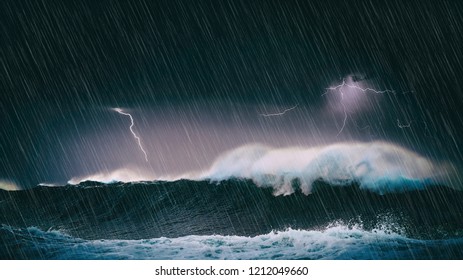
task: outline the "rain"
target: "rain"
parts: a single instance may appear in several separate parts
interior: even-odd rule
[[[83,1],[53,3],[49,1],[4,1],[0,7],[0,259],[437,259],[463,259],[462,152],[463,126],[463,1],[307,1],[176,0],[164,1]],[[268,248],[257,254],[244,246],[251,243],[250,248]]]

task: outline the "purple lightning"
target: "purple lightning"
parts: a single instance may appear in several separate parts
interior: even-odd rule
[[[378,90],[371,88],[368,87],[364,88],[359,86],[353,83],[358,83],[354,81],[351,83],[347,83],[345,78],[344,78],[341,84],[331,87],[326,88],[326,92],[321,95],[323,96],[327,95],[329,93],[334,91],[338,91],[340,94],[340,104],[342,107],[342,109],[344,116],[342,125],[339,131],[336,136],[336,137],[340,135],[345,127],[346,125],[348,115],[348,111],[345,103],[344,102],[345,92],[346,88],[348,89],[352,89],[357,90],[363,93],[370,92],[372,92],[377,94],[394,93],[395,95],[395,91],[391,90]],[[352,79],[351,75],[349,78]]]
[[[395,93],[395,91],[393,90],[387,90],[379,91],[372,88],[363,88],[353,84],[347,84],[344,78],[342,84],[338,85],[334,87],[330,87],[326,89],[326,91],[322,96],[326,95],[329,92],[327,91],[336,90],[340,89],[339,90],[343,96],[342,88],[345,86],[350,88],[357,89],[363,92],[365,92],[370,91],[378,94],[391,93]]]
[[[148,159],[147,154],[143,147],[141,143],[141,139],[137,136],[133,129],[134,125],[134,121],[132,115],[128,113],[123,112],[122,109],[118,108],[113,108],[113,110],[122,115],[129,116],[129,117],[131,121],[130,130],[133,136],[137,141],[138,145],[140,149],[144,154],[146,162],[148,162]]]
[[[293,110],[298,107],[299,104],[296,104],[296,105],[290,108],[288,108],[281,112],[276,113],[264,114],[260,114],[261,116],[266,117],[279,116],[283,115],[288,112],[292,110]]]
[[[407,123],[409,124],[404,124],[400,123],[399,119],[397,119],[397,126],[402,129],[405,128],[409,128],[411,127],[411,123],[413,122]]]

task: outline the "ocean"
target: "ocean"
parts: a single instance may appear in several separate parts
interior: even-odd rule
[[[287,194],[277,194],[274,188],[256,185],[251,179],[231,178],[223,181],[195,180],[123,182],[106,183],[87,181],[75,185],[55,186],[42,186],[20,191],[0,191],[0,259],[7,259],[368,259],[463,259],[463,192],[440,185],[430,185],[424,188],[396,189],[386,193],[372,191],[354,183],[333,185],[320,180],[315,182],[309,195],[299,189],[300,182],[296,180],[291,181],[294,192]]]

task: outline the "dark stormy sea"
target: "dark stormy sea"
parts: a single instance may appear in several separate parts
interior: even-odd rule
[[[310,195],[298,190],[301,181],[295,180],[291,182],[294,192],[287,195],[276,195],[274,188],[258,187],[252,180],[232,178],[218,182],[185,180],[134,182],[130,183],[114,182],[108,184],[90,181],[58,187],[41,186],[21,191],[0,191],[0,259],[7,259],[459,259],[463,258],[463,192],[443,186],[430,185],[423,188],[380,193],[362,187],[358,184],[332,185],[320,180],[314,181]]]
[[[0,259],[289,259],[463,259],[463,0],[357,1],[321,0],[236,0],[42,1],[0,0]]]

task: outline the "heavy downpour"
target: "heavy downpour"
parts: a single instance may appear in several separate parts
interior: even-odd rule
[[[0,259],[463,259],[463,156],[462,152],[463,100],[463,1],[280,1],[202,0],[140,1],[2,1],[0,12]]]

